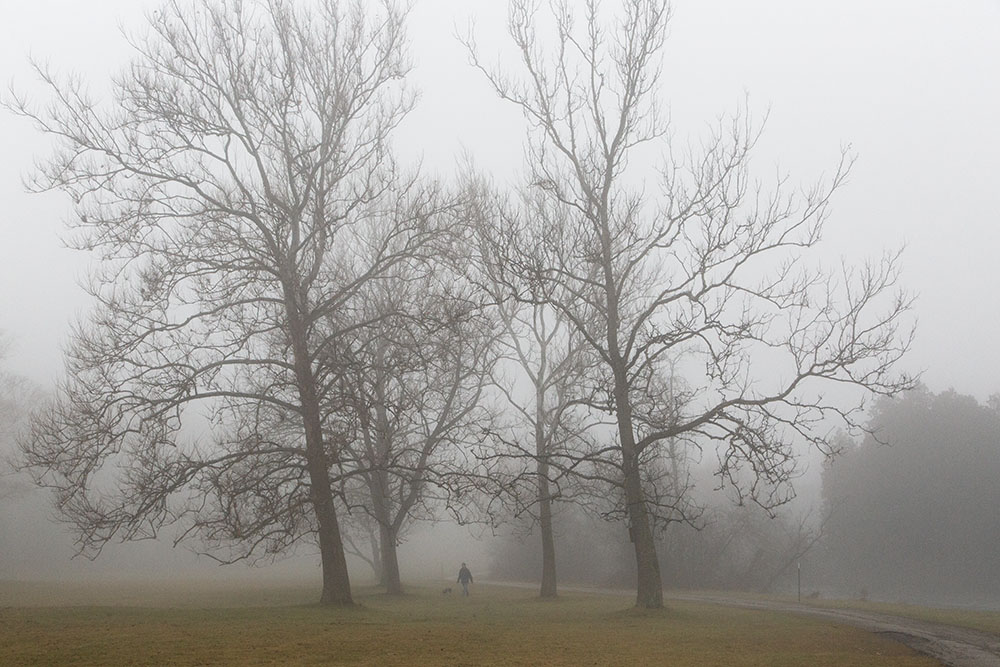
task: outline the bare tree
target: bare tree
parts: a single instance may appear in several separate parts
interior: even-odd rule
[[[9,357],[12,346],[12,340],[4,331],[0,329],[0,498],[4,497],[11,489],[19,490],[25,480],[15,479],[12,463],[15,462],[12,457],[18,432],[23,426],[33,406],[44,400],[44,394],[40,388],[27,378],[8,371],[5,362]]]
[[[209,544],[232,543],[235,549],[219,557],[227,561],[280,553],[305,538],[317,538],[323,566],[322,603],[349,604],[352,600],[334,492],[343,471],[342,451],[349,431],[326,406],[336,378],[335,343],[350,330],[330,329],[330,321],[356,322],[339,314],[362,287],[421,252],[435,235],[439,198],[435,190],[401,174],[390,153],[389,135],[411,107],[412,95],[400,84],[407,71],[404,28],[406,13],[391,0],[375,3],[323,0],[305,9],[283,0],[174,0],[150,17],[149,33],[132,41],[137,57],[115,80],[112,102],[94,102],[76,78],[61,82],[42,67],[38,71],[53,93],[51,104],[40,111],[14,94],[7,104],[55,139],[61,148],[39,173],[34,187],[67,191],[77,208],[71,243],[94,253],[100,263],[89,288],[98,305],[92,317],[74,331],[68,353],[68,375],[52,408],[39,415],[23,452],[39,483],[55,488],[59,512],[78,528],[81,551],[96,555],[107,541],[150,538],[166,525],[188,522],[180,537],[199,532]]]
[[[13,376],[7,372],[6,368],[0,365],[0,451],[6,450],[6,446],[11,439],[13,427],[19,408],[17,404],[18,391],[22,383],[20,379]],[[9,342],[5,333],[0,330],[0,363],[8,357]]]
[[[502,304],[499,308],[506,333],[509,351],[527,378],[533,390],[532,401],[524,405],[509,388],[506,392],[510,404],[530,425],[533,435],[533,449],[527,452],[535,460],[535,470],[537,517],[542,550],[541,597],[555,597],[557,593],[556,561],[553,519],[553,502],[561,496],[560,487],[565,472],[550,463],[553,457],[573,441],[580,426],[573,421],[572,405],[575,399],[573,383],[580,376],[582,355],[576,340],[567,334],[566,327],[556,313],[542,305],[534,304],[525,310]]]
[[[509,365],[499,367],[495,379],[513,413],[507,437],[495,434],[502,448],[493,455],[510,461],[529,460],[534,468],[526,470],[515,463],[499,490],[511,496],[517,508],[515,515],[530,511],[537,522],[542,553],[540,597],[557,596],[556,558],[553,513],[554,502],[565,496],[571,470],[561,465],[567,452],[586,436],[592,421],[582,420],[575,410],[578,392],[583,390],[583,379],[591,362],[585,345],[558,310],[545,305],[539,294],[531,294],[534,284],[509,269],[511,248],[505,242],[513,238],[523,239],[532,232],[532,207],[529,194],[520,215],[510,211],[504,201],[491,195],[480,185],[468,189],[479,201],[478,217],[496,217],[497,226],[480,226],[480,254],[484,288],[494,302],[503,334],[499,340],[505,358],[516,371],[511,375]],[[530,482],[527,492],[520,487],[525,478]],[[526,430],[530,444],[521,444]]]
[[[372,569],[375,581],[380,585],[385,585],[385,572],[381,558],[381,546],[379,541],[377,525],[368,512],[353,512],[345,520],[345,529],[343,533],[345,549],[348,555],[353,555],[368,564]]]
[[[407,528],[416,519],[434,517],[435,501],[449,501],[453,488],[452,479],[464,477],[469,452],[482,441],[491,417],[483,398],[495,357],[492,315],[479,304],[471,285],[442,262],[422,267],[400,265],[392,278],[371,285],[362,298],[368,312],[365,318],[378,323],[360,332],[348,353],[352,363],[345,373],[343,394],[357,428],[350,453],[358,462],[358,478],[366,487],[368,501],[361,509],[369,513],[378,527],[384,583],[390,595],[403,593],[397,550]]]
[[[745,115],[720,123],[702,147],[677,156],[659,102],[660,59],[671,10],[666,0],[623,0],[619,13],[594,0],[578,5],[559,0],[546,3],[553,21],[544,21],[540,2],[512,0],[508,28],[521,58],[523,76],[516,77],[481,64],[471,38],[467,42],[472,59],[501,97],[520,108],[532,128],[528,149],[528,178],[548,210],[535,245],[512,238],[512,269],[539,285],[540,302],[560,312],[599,360],[589,408],[613,416],[616,432],[586,460],[601,459],[604,480],[620,491],[637,564],[637,606],[662,607],[662,586],[654,538],[655,527],[677,514],[677,482],[658,487],[670,470],[662,463],[670,447],[718,445],[718,476],[745,498],[768,508],[789,500],[796,461],[795,446],[802,439],[830,452],[827,420],[835,417],[856,428],[864,400],[838,402],[824,396],[823,388],[844,384],[887,395],[912,384],[891,369],[908,347],[912,332],[902,325],[910,298],[894,290],[898,267],[894,256],[840,272],[827,272],[810,262],[808,251],[819,242],[832,193],[844,182],[851,160],[845,157],[827,184],[791,193],[783,177],[770,192],[753,179],[749,159],[759,134]],[[669,392],[669,364],[677,363],[688,388],[683,396]],[[667,156],[657,169],[647,158],[654,153]]]

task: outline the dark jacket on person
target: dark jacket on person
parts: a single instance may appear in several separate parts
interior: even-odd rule
[[[472,575],[470,571],[467,567],[462,567],[459,572],[457,581],[460,583],[472,583],[473,579]]]

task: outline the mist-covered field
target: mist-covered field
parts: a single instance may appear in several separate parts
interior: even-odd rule
[[[630,610],[630,599],[614,595],[570,594],[544,602],[532,591],[475,584],[468,599],[426,584],[401,598],[391,598],[372,589],[359,589],[357,608],[320,608],[308,586],[278,585],[247,589],[197,584],[115,584],[112,588],[72,586],[62,596],[56,586],[0,583],[0,664],[189,664],[288,664],[469,665],[473,664],[592,665],[621,664],[748,665],[930,665],[938,663],[888,639],[853,628],[833,626],[822,620],[674,601],[663,610]]]
[[[359,664],[1000,665],[1000,312],[995,265],[1000,239],[1000,0],[950,4],[715,0],[37,0],[0,6],[0,307],[0,664]]]

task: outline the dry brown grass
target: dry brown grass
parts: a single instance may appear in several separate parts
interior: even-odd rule
[[[628,609],[626,598],[592,595],[566,595],[555,601],[540,601],[530,591],[476,586],[472,597],[444,596],[437,590],[421,589],[399,600],[368,591],[358,595],[361,605],[353,609],[329,609],[310,604],[286,606],[267,604],[306,596],[305,589],[255,596],[244,591],[234,595],[234,605],[209,608],[94,606],[8,607],[0,610],[0,664],[116,665],[211,664],[494,665],[932,665],[936,663],[895,642],[851,628],[795,616],[688,603],[671,603],[667,610],[646,613]],[[216,590],[213,602],[227,602]],[[269,606],[246,606],[259,599]]]
[[[800,602],[808,606],[829,609],[850,609],[897,616],[979,630],[1000,635],[1000,611],[975,610],[952,607],[930,607],[899,602],[895,603],[853,599],[822,598],[806,599]],[[791,603],[797,602],[796,596],[747,593],[725,591],[684,592],[690,594],[699,594],[709,597],[718,597]]]
[[[980,611],[951,608],[935,608],[899,603],[889,603],[852,600],[809,601],[811,605],[827,608],[842,609],[857,609],[963,627],[1000,634],[1000,611]]]

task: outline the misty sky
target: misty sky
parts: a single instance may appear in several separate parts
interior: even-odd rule
[[[924,381],[935,391],[953,387],[982,399],[1000,390],[1000,302],[997,276],[1000,230],[1000,0],[962,0],[952,3],[906,0],[816,0],[806,3],[790,0],[676,0],[663,82],[677,142],[696,141],[712,118],[735,110],[747,94],[753,115],[771,113],[756,164],[765,174],[780,168],[805,186],[835,168],[841,146],[850,144],[859,159],[849,182],[834,201],[824,257],[830,262],[876,255],[906,244],[904,284],[918,295],[919,336],[906,370],[925,370]],[[421,92],[421,103],[396,137],[404,158],[423,158],[427,171],[447,177],[463,149],[502,182],[513,182],[522,163],[523,124],[517,112],[496,100],[480,76],[471,69],[453,33],[474,19],[482,53],[491,61],[502,54],[506,3],[499,0],[417,0],[410,27],[415,68],[410,82]],[[0,119],[0,328],[9,332],[15,345],[9,368],[44,384],[58,375],[61,365],[59,348],[72,318],[87,309],[76,281],[86,274],[86,256],[61,248],[58,236],[71,207],[64,195],[25,195],[21,180],[34,159],[46,156],[48,144],[29,124],[4,112]],[[65,73],[80,72],[97,97],[105,94],[108,76],[128,60],[130,50],[120,31],[141,29],[143,13],[159,4],[151,0],[0,0],[0,79],[30,93],[36,85],[27,63],[29,53]]]

